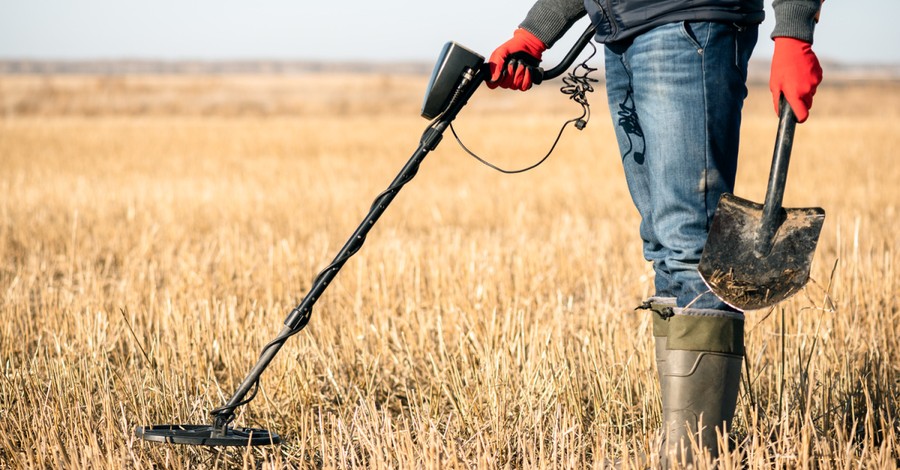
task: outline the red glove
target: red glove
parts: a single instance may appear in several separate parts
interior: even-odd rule
[[[816,56],[809,43],[789,37],[775,37],[775,47],[771,67],[770,84],[776,115],[779,113],[779,100],[782,93],[790,105],[800,123],[804,122],[808,117],[816,89],[822,79],[822,70]]]
[[[492,89],[499,87],[524,91],[528,90],[532,85],[531,73],[527,67],[516,67],[511,64],[506,64],[506,61],[515,55],[524,56],[523,58],[536,64],[540,62],[543,53],[547,48],[543,42],[527,30],[520,28],[514,32],[513,38],[498,47],[488,59],[491,76],[487,83],[488,87]]]

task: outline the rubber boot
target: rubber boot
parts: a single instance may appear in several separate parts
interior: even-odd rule
[[[664,380],[668,353],[667,347],[668,325],[668,319],[673,316],[676,305],[676,297],[651,297],[635,310],[650,310],[651,314],[657,374],[661,395],[665,396],[667,388],[666,381]],[[651,468],[651,456],[644,454],[639,454],[630,458],[628,468]],[[658,444],[657,451],[661,453],[662,446],[663,430],[658,429],[655,440]],[[617,469],[626,467],[625,462],[620,460],[611,465],[606,467]]]
[[[729,432],[737,401],[744,348],[743,343],[743,318],[742,314],[713,310],[684,310],[676,308],[673,315],[666,320],[667,328],[661,373],[661,384],[663,407],[663,437],[660,460],[663,469],[675,464],[687,467],[701,456],[694,454],[698,450],[714,460],[719,456],[718,435]]]

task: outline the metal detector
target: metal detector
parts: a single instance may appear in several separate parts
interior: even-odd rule
[[[405,184],[412,180],[425,156],[441,142],[443,134],[469,99],[490,74],[484,57],[454,42],[449,42],[443,48],[431,76],[422,109],[422,117],[433,120],[422,135],[418,148],[386,190],[377,196],[368,213],[329,265],[317,275],[310,290],[299,304],[289,314],[280,333],[264,347],[258,360],[226,404],[211,411],[212,425],[159,424],[137,427],[134,432],[136,436],[148,441],[181,444],[213,446],[251,446],[279,444],[281,440],[279,435],[264,429],[234,427],[230,425],[235,417],[235,410],[253,400],[258,390],[260,376],[287,340],[301,331],[309,323],[313,307],[343,266],[362,246],[368,233]],[[571,66],[594,35],[594,27],[590,25],[556,67],[546,71],[536,67],[531,69],[534,84],[560,76]]]

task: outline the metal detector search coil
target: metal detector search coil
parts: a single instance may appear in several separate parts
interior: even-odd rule
[[[219,446],[255,446],[280,444],[281,437],[264,429],[250,428],[235,428],[227,427],[223,433],[216,432],[216,428],[211,425],[190,425],[162,424],[164,425],[142,426],[135,429],[135,434],[142,439],[153,442],[194,445]]]

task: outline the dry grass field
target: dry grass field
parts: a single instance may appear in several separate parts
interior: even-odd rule
[[[411,154],[427,122],[418,117],[426,76],[308,76],[277,77],[0,77],[0,468],[602,468],[609,459],[650,449],[661,412],[653,364],[649,315],[632,310],[652,291],[652,272],[640,255],[636,213],[627,194],[602,90],[591,95],[593,118],[585,132],[568,131],[554,156],[535,171],[515,176],[500,175],[463,154],[450,136],[431,154],[324,296],[306,330],[289,341],[263,377],[260,395],[238,412],[237,425],[271,428],[285,438],[282,446],[223,450],[146,443],[133,436],[134,426],[155,423],[208,423],[207,412],[227,399],[287,315]],[[820,89],[810,121],[798,128],[785,206],[823,206],[828,213],[807,289],[772,310],[747,313],[747,355],[733,436],[734,448],[719,468],[895,468],[900,460],[900,235],[900,83],[827,83]],[[550,86],[525,94],[479,90],[456,124],[467,145],[504,167],[523,167],[542,156],[562,122],[580,110]],[[762,201],[776,124],[766,88],[754,88],[746,106],[737,195]]]

